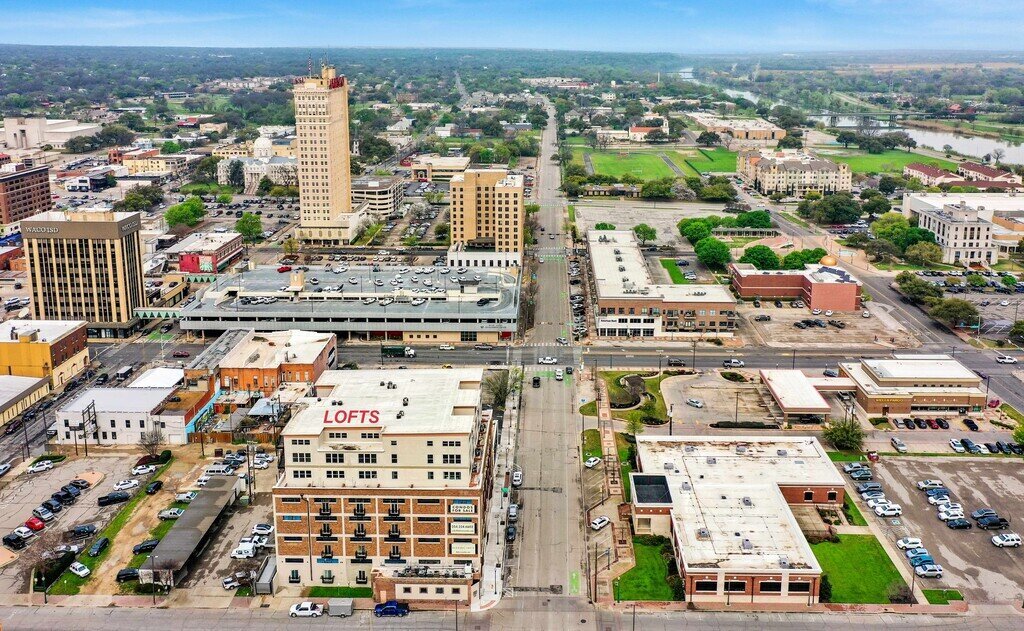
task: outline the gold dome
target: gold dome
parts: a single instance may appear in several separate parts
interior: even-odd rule
[[[836,265],[838,262],[835,257],[830,255],[826,255],[820,260],[820,264],[829,266]]]

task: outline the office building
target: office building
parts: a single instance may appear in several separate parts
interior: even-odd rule
[[[293,89],[296,121],[298,172],[298,183],[300,194],[300,223],[296,233],[299,240],[315,244],[332,245],[346,244],[356,237],[365,217],[361,211],[353,209],[351,194],[350,151],[348,100],[349,85],[346,77],[337,75],[334,66],[323,65],[319,76],[302,77],[295,80]]]
[[[800,270],[758,270],[754,265],[747,263],[730,263],[728,267],[730,271],[732,286],[738,296],[745,299],[802,299],[809,309],[840,311],[855,311],[861,308],[862,283],[838,266],[835,257],[826,256],[817,264],[809,264]]]
[[[908,218],[917,218],[918,226],[935,234],[935,243],[942,249],[942,263],[968,266],[975,264],[991,265],[998,261],[999,248],[994,239],[993,211],[976,202],[976,198],[971,198],[971,203],[965,200],[966,193],[953,198],[937,195],[929,197],[921,195],[905,195],[903,211]]]
[[[150,174],[178,174],[183,172],[188,166],[190,159],[197,159],[199,156],[190,156],[183,154],[175,154],[165,155],[159,154],[151,155],[153,150],[144,150],[135,155],[134,152],[122,154],[122,165],[127,168],[129,175]]]
[[[688,112],[687,116],[707,130],[722,135],[726,135],[745,144],[773,145],[786,136],[786,131],[782,128],[761,118],[741,118],[723,117],[715,114],[704,112]]]
[[[163,434],[163,442],[170,445],[181,445],[187,442],[186,420],[184,415],[174,413],[171,408],[175,402],[170,400],[177,389],[169,387],[106,388],[93,387],[82,391],[55,413],[57,435],[54,440],[61,445],[97,446],[138,445],[143,433],[159,429]]]
[[[398,213],[405,193],[405,183],[402,178],[395,176],[374,176],[358,178],[352,181],[352,203],[356,206],[364,204],[366,213],[376,221],[381,221]]]
[[[664,535],[670,542],[688,602],[796,603],[810,605],[818,602],[822,570],[793,511],[811,511],[818,522],[817,507],[836,510],[844,504],[844,480],[822,447],[814,437],[636,437],[638,471],[631,473],[632,517],[635,535]]]
[[[592,231],[587,232],[587,244],[596,293],[594,310],[598,335],[604,337],[630,337],[683,338],[731,337],[736,326],[736,300],[727,287],[717,284],[662,284],[654,282],[638,243],[631,231]]]
[[[466,171],[470,163],[470,157],[441,156],[436,154],[423,154],[413,158],[410,164],[411,175],[412,179],[424,182],[450,181],[453,177]]]
[[[986,391],[982,389],[982,377],[948,355],[926,355],[894,354],[891,359],[863,359],[858,362],[840,362],[838,366],[840,377],[850,378],[856,387],[856,400],[859,407],[870,415],[948,414],[961,415],[982,413],[987,401]]]
[[[215,233],[195,233],[164,251],[172,262],[177,262],[179,271],[187,273],[216,273],[222,271],[229,263],[237,258],[243,251],[243,236],[236,232]]]
[[[524,246],[524,179],[522,175],[510,175],[506,169],[471,169],[452,177],[450,184],[450,212],[451,248],[448,254],[448,264],[455,266],[505,267],[521,265]]]
[[[50,379],[54,390],[59,390],[84,371],[90,361],[87,346],[87,325],[85,321],[35,320],[19,320],[13,319],[0,324],[0,374],[38,378],[45,377]]]
[[[492,478],[490,472],[493,435],[491,411],[481,408],[482,369],[329,371],[316,382],[316,397],[305,400],[282,432],[284,472],[273,491],[279,583],[305,587],[320,585],[370,587],[376,600],[469,602],[481,577],[482,551],[487,531],[485,504]]]
[[[313,383],[327,370],[335,367],[337,359],[337,345],[335,334],[295,330],[258,333],[251,331],[222,358],[219,365],[219,377],[222,391],[244,390],[263,393],[266,397],[273,395],[280,385],[289,382]]]
[[[84,320],[88,322],[88,337],[127,337],[139,327],[139,321],[133,310],[146,306],[143,276],[139,213],[102,211],[65,213],[56,211],[47,211],[21,222],[28,269],[34,320]]]
[[[7,225],[49,210],[52,206],[48,166],[27,167],[19,162],[0,166],[0,223]]]
[[[803,196],[810,192],[825,194],[852,190],[852,174],[849,164],[837,163],[819,157],[804,150],[793,149],[779,150],[764,150],[756,149],[740,151],[737,156],[737,172],[756,190],[767,195],[778,193],[790,196]]]

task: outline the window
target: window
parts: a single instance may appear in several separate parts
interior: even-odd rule
[[[293,470],[293,479],[308,479],[312,477],[310,470]]]
[[[311,454],[307,452],[292,452],[292,463],[311,463]]]
[[[827,500],[830,502],[836,502],[838,496],[836,491],[829,491],[827,494]]]
[[[725,586],[725,590],[732,593],[742,593],[746,591],[747,582],[743,581],[726,581]]]
[[[427,479],[429,480],[433,480],[434,478],[434,473],[433,471],[429,471],[428,473],[427,471]]]
[[[455,471],[444,471],[444,480],[461,480],[461,472]]]
[[[329,453],[325,454],[325,464],[344,464],[344,454],[334,453]]]
[[[391,464],[398,464],[398,454],[391,454]]]
[[[326,474],[326,478],[331,479],[345,479],[345,472],[342,470],[327,470]]]
[[[392,471],[391,474],[391,479],[393,480],[397,480],[398,478],[398,471]]]
[[[309,445],[311,444],[309,439],[292,439],[291,442],[292,445]]]
[[[804,494],[804,498],[803,496],[804,501],[813,501],[814,497],[814,495],[813,491],[805,491]]]
[[[461,454],[442,454],[442,464],[448,465],[461,464]]]
[[[461,441],[451,440],[442,441],[442,447],[461,447]]]
[[[376,471],[360,470],[358,473],[358,479],[377,479],[378,472]]]
[[[379,439],[380,437],[379,432],[362,432],[359,436],[363,439]]]
[[[412,592],[412,588],[407,586],[405,587],[403,587],[403,594],[411,594]]]
[[[717,592],[717,588],[718,584],[717,581],[703,580],[705,581],[695,581],[695,592]]]
[[[444,588],[442,587],[435,587],[435,594],[444,594]]]
[[[762,580],[759,584],[759,591],[762,593],[781,593],[781,582],[773,580]]]
[[[284,497],[280,499],[282,503],[298,503],[301,501],[299,497]]]
[[[328,432],[328,439],[342,439],[347,438],[347,432]]]
[[[451,590],[451,594],[456,595],[461,594],[461,588],[459,587],[452,587]]]
[[[433,464],[434,462],[434,458],[433,454],[427,454],[427,464]]]
[[[377,464],[377,454],[367,454],[360,453],[358,456],[358,464]]]
[[[789,593],[809,593],[811,585],[809,582],[789,582]]]

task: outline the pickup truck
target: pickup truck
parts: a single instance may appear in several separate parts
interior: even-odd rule
[[[409,608],[407,604],[396,602],[398,601],[387,601],[387,602],[376,605],[374,609],[374,615],[377,617],[403,617],[409,614]]]
[[[319,604],[307,601],[293,605],[289,610],[290,617],[318,617],[323,614],[323,607]]]

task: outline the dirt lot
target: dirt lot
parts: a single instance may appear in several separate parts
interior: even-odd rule
[[[967,514],[979,508],[986,507],[1011,520],[1012,530],[1018,533],[1024,514],[1018,499],[1024,491],[1024,475],[1019,458],[950,458],[922,457],[883,460],[875,467],[876,479],[882,483],[888,497],[903,506],[904,513],[897,526],[882,520],[883,530],[890,543],[903,536],[920,537],[928,550],[946,572],[941,580],[925,579],[926,588],[947,587],[961,590],[969,602],[1020,602],[1021,586],[1024,582],[1024,548],[996,548],[989,540],[998,531],[987,531],[976,528],[969,530],[950,530],[935,515],[935,511],[915,485],[918,480],[935,478],[943,481]]]
[[[864,319],[859,312],[836,312],[832,316],[814,315],[806,308],[791,308],[789,302],[782,301],[782,308],[774,306],[774,301],[762,300],[760,308],[755,308],[752,302],[739,302],[738,312],[745,321],[743,325],[745,335],[767,346],[781,348],[832,348],[844,346],[861,346],[874,343],[886,348],[906,349],[921,346],[916,338],[889,315],[885,308],[878,305],[869,305],[872,316]],[[836,335],[838,328],[829,325],[825,328],[814,327],[803,329],[795,328],[794,323],[804,319],[836,320],[847,324],[840,337]],[[772,319],[768,322],[755,322],[754,317],[761,314],[769,315]]]

